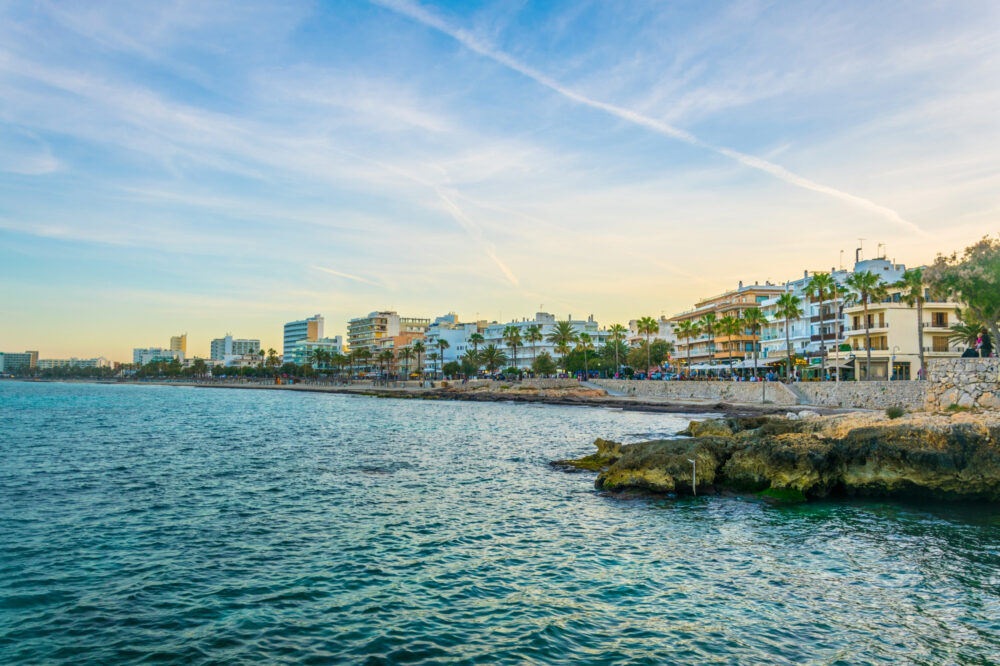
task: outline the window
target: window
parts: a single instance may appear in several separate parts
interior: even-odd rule
[[[948,317],[947,313],[943,312],[933,312],[932,315],[932,327],[941,327],[943,328],[948,327]]]
[[[934,336],[932,339],[932,351],[937,352],[945,352],[949,351],[949,342],[948,337],[944,336]]]

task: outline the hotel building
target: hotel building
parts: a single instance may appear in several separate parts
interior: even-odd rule
[[[257,354],[261,348],[260,341],[256,339],[234,339],[230,333],[222,338],[213,339],[210,344],[210,359],[217,361],[224,361],[228,367],[234,358],[241,357],[252,354]]]
[[[555,315],[543,312],[535,313],[534,318],[489,325],[483,333],[484,339],[483,345],[493,345],[505,351],[510,358],[507,367],[514,366],[513,354],[503,337],[505,329],[509,326],[516,327],[520,332],[522,343],[517,352],[517,368],[530,368],[534,358],[546,351],[554,360],[561,356],[555,349],[556,345],[546,339],[555,331],[557,320]],[[590,337],[595,349],[605,344],[611,338],[606,329],[602,331],[592,315],[585,320],[573,320],[571,314],[567,317],[576,333],[587,333]],[[526,330],[532,326],[538,326],[543,339],[532,345],[525,340]]]
[[[395,311],[377,311],[369,313],[366,317],[353,318],[348,323],[348,344],[351,351],[358,349],[365,349],[374,356],[380,351],[380,340],[408,334],[416,334],[421,337],[425,334],[430,325],[430,319],[424,318],[400,317]]]
[[[0,373],[8,373],[21,372],[36,368],[38,361],[38,351],[27,351],[20,353],[0,352]]]
[[[286,359],[290,357],[296,344],[302,341],[316,341],[324,337],[324,319],[319,313],[310,318],[286,323],[283,330],[283,355]]]
[[[175,351],[180,351],[186,354],[187,350],[186,348],[187,338],[187,334],[185,333],[177,336],[171,336],[170,341],[170,350]]]

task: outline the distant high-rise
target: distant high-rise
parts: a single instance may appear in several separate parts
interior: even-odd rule
[[[248,354],[256,354],[260,349],[260,341],[256,339],[234,339],[231,334],[227,334],[225,337],[212,340],[210,344],[210,359],[220,361],[229,361],[232,357],[237,356],[241,357]]]
[[[312,317],[297,321],[289,322],[284,325],[283,350],[283,354],[286,358],[290,358],[297,343],[304,341],[316,341],[324,337],[324,319],[319,313]]]
[[[170,341],[170,351],[179,351],[186,354],[186,350],[187,334],[185,333],[177,336],[171,336]]]

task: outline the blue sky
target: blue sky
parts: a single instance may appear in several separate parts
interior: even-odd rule
[[[166,344],[170,334],[187,331],[192,352],[207,354],[209,340],[228,332],[278,347],[282,321],[322,312],[330,333],[342,333],[346,319],[381,307],[429,317],[455,310],[462,318],[510,319],[545,309],[561,316],[595,314],[603,324],[676,311],[742,281],[783,280],[836,265],[864,237],[870,256],[881,241],[897,261],[918,265],[1000,229],[1000,7],[997,3],[733,2],[413,3],[408,1],[280,3],[236,2],[0,2],[0,350],[40,349],[43,357],[104,355],[125,360],[132,346]]]

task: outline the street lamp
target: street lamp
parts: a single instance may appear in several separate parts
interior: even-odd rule
[[[900,349],[899,345],[894,345],[892,349],[890,368],[890,381],[895,374],[895,364],[896,352]]]
[[[692,487],[693,495],[696,496],[696,459],[687,459],[692,465]]]

